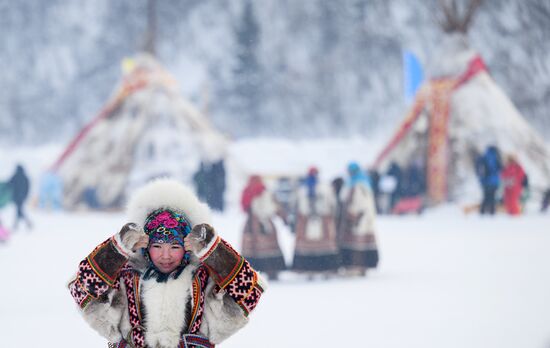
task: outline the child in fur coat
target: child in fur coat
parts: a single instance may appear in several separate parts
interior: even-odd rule
[[[68,284],[71,294],[80,308],[81,313],[90,326],[109,341],[109,347],[162,348],[191,347],[214,347],[243,327],[248,321],[248,315],[256,306],[264,290],[265,286],[257,273],[244,258],[219,236],[211,226],[208,207],[200,202],[188,188],[172,180],[163,179],[150,183],[137,192],[130,201],[128,211],[131,223],[126,224],[121,231],[99,245],[80,263],[76,277]]]

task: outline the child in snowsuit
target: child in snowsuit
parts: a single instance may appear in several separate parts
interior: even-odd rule
[[[264,285],[256,272],[245,259],[217,234],[216,230],[210,226],[209,208],[197,200],[192,191],[175,181],[162,179],[146,185],[131,199],[128,210],[130,222],[119,232],[99,245],[80,263],[76,277],[69,284],[70,292],[89,325],[109,341],[109,347],[162,348],[193,347],[214,347],[243,327],[248,321],[248,315],[256,306],[264,290]]]

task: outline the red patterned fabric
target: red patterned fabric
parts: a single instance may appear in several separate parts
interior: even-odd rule
[[[89,301],[100,296],[107,291],[110,287],[106,282],[97,275],[89,263],[88,258],[79,264],[79,268],[76,279],[69,284],[69,290],[76,302],[81,308],[85,308]],[[118,288],[119,285],[117,281],[112,287]]]
[[[132,327],[131,336],[133,344],[137,347],[145,347],[145,339],[144,334],[141,323],[141,312],[139,304],[139,275],[128,272],[123,278],[126,288],[126,293],[128,301],[128,306],[129,320]]]
[[[448,127],[450,112],[450,100],[452,95],[452,91],[456,84],[456,81],[452,79],[442,79],[440,80],[433,80],[431,84],[431,109],[429,113],[430,123],[428,141],[427,170],[427,186],[428,196],[432,203],[440,203],[446,200],[448,191],[448,175],[447,170],[449,159]]]
[[[237,252],[225,240],[221,239],[221,241],[212,253],[213,254],[222,250],[233,254],[236,261],[234,265],[230,265],[231,271],[225,276],[221,276],[217,270],[207,267],[219,286],[224,289],[231,298],[233,298],[247,316],[256,306],[263,292],[263,290],[258,283],[258,277],[256,272],[246,260]],[[204,260],[208,265],[208,259]]]
[[[202,319],[204,310],[205,290],[209,279],[208,272],[205,267],[200,266],[197,270],[194,277],[193,286],[194,301],[193,306],[192,314],[189,327],[189,332],[192,334],[197,334],[199,330],[202,323]]]

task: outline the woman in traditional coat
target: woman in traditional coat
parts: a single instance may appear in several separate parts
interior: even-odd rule
[[[242,208],[247,215],[242,238],[242,253],[257,271],[261,271],[266,273],[270,279],[278,279],[278,273],[286,268],[282,252],[278,242],[277,230],[273,222],[273,220],[279,212],[278,206],[271,192],[267,190],[260,176],[254,175],[249,178],[249,181],[242,194],[241,201]]]
[[[292,269],[301,272],[317,273],[336,272],[339,266],[339,252],[336,237],[335,215],[336,211],[336,200],[332,188],[319,182],[317,168],[311,167],[298,192],[297,199],[297,218],[295,230],[296,240],[294,258]]]
[[[69,289],[82,315],[90,326],[109,341],[109,347],[155,348],[210,347],[220,343],[247,324],[249,313],[255,308],[266,286],[246,259],[240,255],[211,227],[208,207],[198,201],[191,190],[172,180],[163,179],[148,184],[136,193],[131,200],[128,209],[130,223],[124,225],[121,231],[96,247],[79,265],[77,274],[69,284]]]
[[[367,268],[376,268],[379,260],[379,256],[375,234],[375,223],[376,209],[368,178],[361,170],[357,163],[353,162],[348,165],[348,172],[349,176],[345,186],[342,190],[341,194],[341,198],[344,204],[342,218],[342,227],[338,238],[342,260],[342,265],[350,271],[365,275]]]

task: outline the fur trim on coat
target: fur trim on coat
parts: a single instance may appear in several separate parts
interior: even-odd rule
[[[174,179],[163,178],[157,179],[147,184],[135,192],[130,199],[127,208],[127,215],[130,222],[136,223],[139,227],[143,228],[146,217],[155,210],[162,208],[169,208],[185,215],[188,219],[192,226],[201,223],[206,223],[211,224],[211,215],[209,207],[198,199],[192,190]]]

